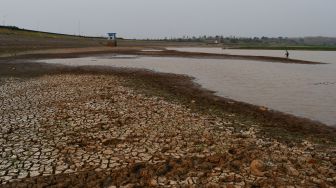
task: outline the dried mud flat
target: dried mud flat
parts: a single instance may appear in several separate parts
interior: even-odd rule
[[[315,144],[305,140],[300,143],[285,144],[272,138],[257,133],[263,129],[257,122],[246,125],[236,117],[236,113],[227,113],[221,116],[196,113],[183,104],[168,101],[164,98],[144,95],[128,86],[124,77],[116,75],[78,74],[66,73],[57,75],[47,75],[29,78],[11,77],[0,77],[0,144],[1,148],[0,165],[0,187],[146,187],[150,186],[177,187],[268,187],[272,186],[331,187],[336,184],[336,152],[331,150],[317,150]],[[243,129],[237,127],[249,127]]]

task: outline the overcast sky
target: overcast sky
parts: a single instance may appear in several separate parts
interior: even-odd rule
[[[336,37],[336,0],[0,0],[0,16],[1,24],[18,26],[23,28],[71,34],[95,35],[100,36],[108,32],[117,32],[120,37],[135,38],[149,38],[178,37],[186,35],[192,36],[209,35],[240,36],[244,37],[257,36],[285,36],[289,37],[304,36],[331,36]]]

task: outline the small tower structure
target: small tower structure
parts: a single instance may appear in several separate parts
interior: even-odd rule
[[[110,46],[116,47],[117,45],[117,34],[115,33],[108,33],[108,41],[107,45]]]

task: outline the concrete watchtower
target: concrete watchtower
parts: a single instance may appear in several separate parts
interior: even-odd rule
[[[117,34],[115,33],[108,33],[108,46],[117,46]]]

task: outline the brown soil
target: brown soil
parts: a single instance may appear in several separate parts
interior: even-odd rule
[[[201,58],[227,59],[251,60],[283,63],[308,64],[322,64],[324,63],[301,60],[281,58],[281,57],[256,56],[238,55],[215,54],[207,53],[183,52],[172,50],[165,50],[161,48],[163,51],[142,51],[143,47],[90,47],[86,48],[75,48],[46,50],[34,51],[30,51],[16,54],[15,56],[5,56],[0,59],[30,59],[53,58],[70,58],[88,56],[93,55],[113,53],[123,54],[140,55],[148,56],[169,57],[178,57]]]
[[[335,144],[336,129],[316,122],[275,111],[268,110],[261,107],[216,96],[210,91],[204,89],[192,82],[192,78],[180,75],[155,73],[150,71],[101,67],[69,67],[61,65],[49,65],[41,63],[31,63],[27,58],[35,59],[44,58],[63,58],[85,56],[94,54],[109,53],[133,54],[163,56],[173,56],[207,58],[213,58],[250,59],[291,63],[314,63],[312,62],[289,60],[281,58],[257,57],[235,56],[218,55],[199,53],[190,53],[173,51],[153,52],[142,52],[137,49],[120,48],[98,51],[80,51],[73,53],[70,51],[66,53],[58,53],[36,54],[24,55],[18,58],[3,58],[0,62],[0,75],[7,77],[23,77],[28,78],[45,75],[70,73],[75,74],[109,74],[121,76],[129,80],[129,85],[139,91],[149,95],[160,95],[170,100],[177,101],[198,112],[209,114],[219,114],[223,112],[232,112],[240,115],[238,118],[245,119],[246,122],[252,122],[257,121],[263,128],[260,133],[276,138],[280,141],[290,145],[293,140],[303,138],[312,140],[321,144],[321,147],[328,147]],[[195,170],[200,171],[204,173],[198,181],[202,181],[202,177],[206,177],[212,173],[212,169],[216,167],[224,167],[233,170],[240,167],[233,162],[226,160],[225,156],[217,156],[205,158],[188,158],[176,159],[153,165],[139,163],[117,171],[100,171],[102,172],[89,171],[73,174],[65,174],[53,176],[39,177],[25,179],[4,185],[1,187],[107,187],[111,185],[131,185],[137,183],[137,186],[149,186],[153,185],[152,178],[163,175],[172,178],[177,175],[180,177],[187,177],[188,172]],[[275,176],[248,185],[254,187],[271,185],[277,185],[277,178]],[[236,158],[243,158],[243,155],[249,155],[253,156],[258,155],[250,149],[246,149],[237,154],[232,151]]]
[[[24,51],[31,50],[44,49],[67,48],[91,47],[94,46],[102,46],[106,41],[105,39],[97,38],[88,38],[73,36],[67,36],[51,34],[39,33],[35,32],[17,31],[10,30],[6,29],[0,29],[0,53],[8,53],[13,54]]]
[[[201,172],[198,177],[195,183],[202,184],[202,182],[206,182],[207,178],[213,176],[213,168],[222,168],[229,169],[232,171],[239,171],[239,164],[229,161],[225,155],[217,155],[205,158],[197,158],[197,157],[177,159],[171,159],[165,162],[153,165],[144,163],[135,163],[126,168],[114,171],[88,171],[72,174],[64,174],[52,176],[38,177],[26,179],[3,186],[3,188],[40,187],[53,187],[57,188],[68,187],[76,187],[80,188],[85,187],[108,187],[112,185],[114,186],[139,187],[160,187],[157,181],[152,182],[159,177],[165,177],[165,179],[173,179],[177,177],[188,180],[188,176]],[[276,185],[281,186],[286,185],[278,181],[276,177],[260,180],[246,185],[246,187],[267,187],[270,185]],[[220,180],[222,184],[228,183],[227,177]],[[245,151],[248,152],[240,155],[254,154],[250,151]],[[233,177],[237,182],[240,177]],[[212,185],[212,187],[219,187],[217,183],[216,185]],[[187,188],[191,186],[183,186]],[[207,187],[211,186],[210,183]],[[244,161],[240,161],[241,164]]]
[[[2,60],[0,63],[0,75],[5,76],[15,76],[24,77],[39,76],[47,74],[62,74],[66,73],[89,74],[111,74],[125,77],[131,80],[130,85],[144,92],[156,95],[162,95],[173,100],[177,100],[196,110],[202,110],[206,113],[209,109],[213,109],[213,113],[223,110],[227,112],[232,112],[241,114],[242,118],[247,117],[263,122],[266,132],[270,131],[275,133],[279,130],[285,131],[294,135],[298,134],[311,137],[318,136],[319,139],[335,140],[333,138],[336,133],[335,127],[330,127],[318,122],[280,112],[267,109],[266,108],[217,96],[211,91],[205,89],[194,83],[192,78],[182,75],[160,73],[144,70],[117,68],[97,66],[70,67],[62,65],[52,65],[41,63],[30,62],[29,60]],[[82,54],[63,54],[59,55],[56,54],[47,56],[56,58],[80,56]],[[197,101],[191,104],[190,101]]]

